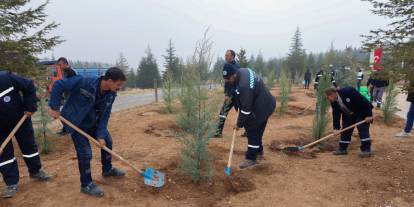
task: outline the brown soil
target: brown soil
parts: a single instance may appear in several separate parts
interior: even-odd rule
[[[404,126],[404,121],[397,119],[392,125],[384,125],[377,117],[371,128],[374,156],[367,159],[358,159],[359,145],[357,132],[355,132],[347,156],[336,157],[330,153],[337,145],[337,137],[324,142],[321,149],[316,146],[294,156],[286,154],[280,151],[281,146],[302,145],[311,142],[312,110],[300,116],[294,113],[315,103],[315,99],[308,96],[305,90],[293,87],[292,95],[295,101],[289,104],[288,113],[282,116],[276,114],[271,117],[264,135],[265,159],[252,169],[240,170],[236,167],[244,158],[246,147],[246,138],[237,136],[231,178],[226,177],[224,171],[227,161],[232,132],[231,125],[236,117],[233,110],[229,116],[224,131],[224,138],[212,140],[209,146],[214,168],[214,177],[210,180],[204,180],[197,184],[192,183],[188,177],[182,175],[178,169],[180,145],[178,141],[172,137],[176,132],[175,115],[162,114],[162,104],[153,104],[123,111],[112,114],[109,129],[113,138],[114,150],[140,168],[150,166],[166,173],[166,186],[161,189],[153,189],[144,185],[143,180],[136,172],[114,159],[114,166],[127,170],[127,176],[123,179],[104,179],[101,175],[101,167],[98,148],[94,147],[94,158],[92,162],[92,171],[95,182],[105,190],[105,197],[99,199],[89,197],[79,193],[79,179],[76,157],[72,141],[67,137],[53,139],[53,152],[42,156],[44,168],[55,176],[51,182],[45,183],[36,182],[30,179],[20,154],[16,153],[20,168],[21,175],[19,192],[14,198],[0,201],[0,206],[21,207],[43,206],[47,207],[64,206],[190,206],[296,206],[338,207],[385,206],[409,207],[414,205],[414,139],[397,139],[392,136]],[[277,88],[271,92],[278,94]],[[376,118],[380,112],[375,110]],[[1,182],[0,189],[5,186]]]

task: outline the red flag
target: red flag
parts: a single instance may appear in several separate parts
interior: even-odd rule
[[[382,69],[381,64],[380,66],[381,62],[381,61],[383,49],[382,47],[379,47],[374,50],[374,62],[373,69],[374,71],[378,71]]]

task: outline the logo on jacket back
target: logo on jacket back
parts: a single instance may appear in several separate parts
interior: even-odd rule
[[[350,98],[346,98],[346,102],[350,103],[348,102],[350,102]]]
[[[11,97],[9,96],[5,96],[3,99],[4,102],[7,103],[11,101]]]

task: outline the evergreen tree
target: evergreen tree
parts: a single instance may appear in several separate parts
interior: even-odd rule
[[[49,33],[59,26],[55,22],[49,23],[46,22],[47,16],[45,13],[45,9],[49,2],[50,1],[45,1],[40,5],[34,8],[30,7],[30,0],[4,0],[0,2],[0,68],[1,68],[20,73],[31,72],[36,65],[37,60],[36,55],[51,49],[63,41],[59,36],[49,36]]]
[[[193,58],[188,61],[184,75],[180,100],[183,110],[178,119],[178,125],[189,134],[180,137],[180,141],[184,144],[181,150],[181,158],[180,169],[183,174],[191,177],[194,182],[198,182],[205,178],[211,178],[213,174],[211,163],[210,155],[208,151],[209,136],[214,130],[215,126],[213,117],[211,111],[217,111],[210,108],[218,105],[210,103],[209,102],[207,91],[203,86],[203,76],[204,70],[200,70],[200,64],[204,67],[210,63],[204,62],[210,59],[211,53],[211,46],[212,44],[209,38],[206,38],[208,30],[205,31],[203,39],[197,42]]]
[[[168,113],[172,113],[175,111],[174,102],[174,101],[176,97],[176,86],[175,81],[173,77],[172,71],[169,71],[165,73],[165,76],[163,80],[162,89],[162,96],[164,101],[165,107],[165,111]]]
[[[122,52],[119,55],[118,59],[116,61],[116,66],[121,69],[124,73],[124,74],[128,74],[129,72],[129,67],[127,59],[125,57]]]
[[[131,70],[126,74],[127,76],[126,87],[132,88],[136,88],[137,86],[137,81],[136,79],[137,77],[135,73],[135,70],[131,68]]]
[[[279,114],[281,115],[286,112],[288,104],[290,91],[291,84],[288,78],[288,76],[286,70],[287,69],[285,69],[281,71],[280,80],[279,79],[280,86],[279,99],[280,103],[279,110]]]
[[[262,53],[259,50],[259,53],[255,59],[255,61],[252,67],[253,67],[253,68],[259,75],[263,76],[267,74],[266,68],[266,64],[263,57]]]
[[[208,33],[210,28],[207,28],[205,32],[204,33],[202,38],[196,42],[196,45],[193,57],[192,58],[192,63],[194,64],[201,75],[201,77],[202,81],[206,81],[208,79],[209,71],[211,65],[212,59],[212,54],[211,50],[214,43]]]
[[[297,80],[303,75],[305,68],[305,59],[306,55],[304,51],[303,46],[301,34],[299,27],[297,27],[296,31],[292,39],[292,43],[291,45],[290,52],[287,59],[288,67],[290,75],[290,77],[293,81]]]
[[[146,55],[141,60],[138,68],[137,81],[137,86],[140,88],[153,88],[154,86],[154,80],[158,81],[157,82],[157,83],[161,83],[161,79],[158,67],[154,56],[151,51],[150,47],[148,46],[147,50],[145,51]]]
[[[215,64],[214,63],[212,73],[211,75],[211,79],[215,81],[222,81],[223,79],[223,68],[226,62],[222,57],[217,57]]]
[[[246,51],[245,49],[241,48],[239,53],[237,53],[237,61],[239,64],[241,68],[247,68],[249,65],[249,61],[247,60]]]
[[[310,70],[312,74],[316,74],[318,69],[317,67],[315,58],[313,54],[311,53],[309,54],[308,55],[306,61],[306,65],[307,69],[309,69]]]
[[[174,45],[172,42],[172,40],[169,40],[169,44],[167,49],[166,50],[167,55],[163,55],[165,63],[164,64],[165,70],[163,74],[163,79],[165,80],[167,74],[170,73],[171,73],[173,80],[177,80],[179,79],[181,74],[179,62],[181,61],[179,59],[175,54],[176,51]]]
[[[331,84],[331,76],[326,73],[319,79],[319,83],[317,93],[316,92],[317,97],[316,110],[313,121],[313,129],[312,134],[314,139],[317,140],[321,138],[324,134],[327,126],[328,120],[327,112],[329,107],[329,103],[326,97],[325,96],[325,91]]]
[[[408,89],[411,87],[406,83],[409,83],[408,78],[411,72],[412,71],[408,68],[410,64],[414,64],[414,23],[413,19],[414,9],[414,5],[412,1],[404,1],[386,0],[382,1],[376,0],[363,0],[372,4],[373,8],[372,13],[376,15],[385,17],[391,21],[385,28],[381,28],[371,31],[370,34],[365,36],[364,46],[367,51],[369,51],[379,45],[383,45],[384,50],[384,54],[389,54],[389,59],[386,61],[382,61],[384,66],[389,70],[392,70],[394,75],[396,75],[397,79],[404,79],[406,84],[405,84],[404,89]],[[402,67],[406,70],[401,70]]]
[[[391,80],[387,88],[386,89],[386,95],[385,100],[381,109],[384,123],[389,124],[393,121],[393,117],[396,112],[398,111],[397,104],[397,97],[399,93],[399,92],[396,88],[395,82]]]

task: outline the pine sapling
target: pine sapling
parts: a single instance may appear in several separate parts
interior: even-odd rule
[[[390,124],[393,118],[393,117],[397,111],[397,99],[398,91],[394,82],[392,81],[390,81],[389,85],[386,89],[386,97],[381,110],[382,110],[383,119],[384,123],[389,124]]]
[[[291,84],[287,76],[286,72],[282,71],[280,79],[280,87],[279,98],[280,102],[279,113],[281,115],[286,112],[289,99],[289,96],[291,88]]]
[[[313,139],[317,140],[321,138],[324,134],[327,126],[328,120],[327,112],[329,105],[329,103],[325,96],[325,91],[329,86],[330,88],[331,81],[330,77],[327,73],[320,78],[317,93],[316,92],[317,97],[316,110],[313,121],[313,129],[312,133]]]
[[[171,72],[167,72],[162,85],[162,96],[164,101],[165,107],[165,111],[168,113],[172,113],[176,111],[176,109],[174,106],[174,101],[176,98],[176,85],[173,76]]]

